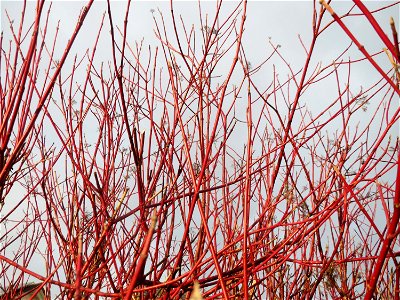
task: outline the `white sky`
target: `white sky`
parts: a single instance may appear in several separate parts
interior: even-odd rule
[[[310,42],[311,32],[312,1],[249,1],[243,44],[250,62],[255,66],[264,60],[271,52],[270,40],[275,44],[281,44],[281,52],[296,72],[304,65],[305,55],[298,38],[299,34],[307,46]],[[128,32],[128,42],[132,45],[143,38],[146,44],[154,45],[158,43],[154,36],[154,23],[150,9],[156,9],[154,14],[159,21],[158,8],[164,15],[167,24],[170,19],[170,7],[167,1],[159,2],[141,1],[132,3]],[[58,20],[60,21],[60,31],[58,41],[58,49],[62,50],[71,34],[80,11],[85,2],[73,1],[75,2],[53,2],[50,18],[49,37],[53,36]],[[316,47],[311,69],[320,61],[327,64],[337,57],[349,43],[349,39],[337,25],[323,33]],[[76,53],[81,53],[93,46],[102,15],[106,10],[106,2],[95,2],[70,54],[69,64]],[[356,22],[354,17],[348,24],[370,53],[378,51],[384,47],[365,18],[359,17]],[[352,68],[352,82],[355,94],[361,85],[367,85],[377,80],[377,72],[370,67],[368,63],[364,63]],[[177,16],[181,14],[187,28],[192,22],[199,32],[199,16],[197,3],[183,1],[174,4],[174,9]],[[311,110],[317,112],[327,105],[323,100],[328,91],[335,91],[335,86],[320,86],[316,85],[311,94],[305,96],[302,100]],[[18,21],[21,2],[13,1],[2,1],[1,6],[1,24],[4,35],[4,41],[8,43],[11,37],[8,28],[8,23],[5,13],[6,9],[13,20]],[[101,46],[97,54],[97,61],[111,61],[112,57],[108,29],[103,32]],[[390,37],[389,17],[392,16],[399,21],[398,6],[375,15],[379,23]],[[126,2],[112,2],[114,25],[122,26]],[[271,63],[255,76],[255,81],[266,87],[273,78]],[[351,5],[351,1],[333,1],[332,6],[339,14],[347,10]],[[208,1],[201,4],[204,16],[207,11],[211,20],[214,15],[215,2]],[[274,61],[281,78],[286,78],[288,70],[276,57]],[[228,2],[223,5],[221,18],[235,6],[237,2]],[[370,1],[365,4],[371,9],[381,6],[381,0],[377,3]],[[390,65],[385,56],[381,55],[378,59],[387,69]],[[361,53],[354,49],[348,53],[356,57],[362,57]],[[333,19],[326,13],[325,24]],[[41,268],[40,262],[36,265],[31,266],[35,270]],[[28,2],[28,6],[34,8],[35,2]],[[360,122],[365,121],[365,115],[360,115]],[[108,17],[104,21],[106,29],[108,27]],[[393,131],[393,135],[398,135],[398,128]],[[32,14],[27,14],[27,22]]]

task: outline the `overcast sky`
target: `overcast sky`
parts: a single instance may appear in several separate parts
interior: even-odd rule
[[[281,44],[281,52],[290,63],[297,72],[303,66],[306,56],[299,40],[299,34],[307,46],[311,39],[312,11],[313,3],[309,1],[249,1],[245,28],[244,45],[249,61],[255,66],[262,62],[271,52],[272,46],[268,43]],[[170,19],[170,6],[169,1],[157,2],[141,1],[132,3],[128,31],[128,42],[133,45],[135,40],[139,42],[144,39],[145,44],[154,45],[160,45],[154,34],[154,24],[153,15],[159,20],[158,8],[163,14],[167,23]],[[57,2],[53,3],[50,18],[49,37],[53,36],[57,23],[60,22],[60,29],[58,47],[59,51],[63,50],[73,30],[80,11],[85,2]],[[337,26],[333,26],[324,33],[317,44],[311,70],[320,60],[327,64],[337,57],[350,42],[349,38]],[[88,16],[71,52],[69,63],[76,53],[92,48],[102,16],[106,11],[106,2],[95,2]],[[380,50],[384,47],[365,18],[352,18],[348,24],[356,35],[371,53]],[[11,39],[8,22],[5,12],[18,23],[22,3],[17,1],[1,1],[1,21],[5,44]],[[355,93],[361,85],[367,85],[377,80],[379,74],[367,63],[363,63],[352,69],[352,82]],[[174,9],[177,16],[181,14],[187,28],[193,23],[195,28],[200,29],[198,6],[197,2],[175,2]],[[306,95],[307,105],[310,109],[317,112],[327,105],[322,99],[328,90],[335,90],[335,86],[316,86],[311,95]],[[100,42],[101,48],[97,55],[97,61],[112,61],[109,37],[105,29]],[[393,16],[398,21],[398,6],[374,15],[390,37],[389,17]],[[112,1],[112,9],[115,25],[122,26],[124,17],[126,2]],[[266,67],[255,76],[255,80],[266,87],[271,80],[273,75],[271,67]],[[332,5],[339,14],[348,10],[353,5],[351,1],[337,2],[333,1]],[[212,20],[215,12],[215,2],[208,1],[201,4],[204,14],[208,13]],[[288,70],[278,58],[274,59],[278,72],[283,79],[287,76]],[[228,2],[223,5],[221,19],[235,7],[237,2]],[[365,4],[372,10],[381,6],[381,1],[373,2],[369,1]],[[35,2],[28,2],[28,6],[32,9],[27,15],[27,21],[32,19]],[[348,53],[356,57],[363,57],[355,48]],[[389,68],[389,63],[382,55],[379,59],[383,65],[387,64],[385,69]],[[326,13],[325,24],[333,19]],[[106,17],[105,25],[108,29],[108,21]],[[41,264],[32,267],[40,268]],[[361,123],[365,115],[360,117]]]

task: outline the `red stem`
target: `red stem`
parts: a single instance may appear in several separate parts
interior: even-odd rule
[[[382,244],[382,247],[376,262],[375,263],[373,272],[367,282],[367,287],[366,294],[363,300],[368,300],[373,299],[376,288],[377,283],[380,276],[382,276],[382,269],[387,258],[388,253],[392,246],[393,240],[399,235],[396,232],[399,225],[400,217],[400,152],[398,149],[397,167],[397,171],[395,193],[393,207],[393,213],[387,231],[386,236]]]

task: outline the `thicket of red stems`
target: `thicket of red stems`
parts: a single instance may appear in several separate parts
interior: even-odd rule
[[[101,299],[105,297],[127,299],[189,299],[194,282],[198,281],[205,299],[399,299],[400,280],[399,247],[400,184],[398,135],[394,135],[399,117],[399,52],[396,25],[378,24],[374,16],[396,5],[383,2],[380,9],[371,11],[358,0],[345,14],[335,14],[335,3],[313,3],[313,18],[305,21],[313,36],[308,42],[298,39],[304,49],[302,66],[296,69],[272,38],[266,48],[264,61],[251,64],[243,40],[250,32],[246,30],[247,2],[241,2],[222,18],[220,1],[215,6],[214,15],[201,14],[202,3],[186,3],[187,7],[199,10],[200,26],[193,26],[174,10],[173,2],[170,11],[152,11],[158,46],[148,46],[128,39],[129,29],[136,21],[128,18],[136,3],[127,3],[125,16],[113,14],[113,3],[107,3],[103,19],[91,21],[90,28],[95,28],[96,42],[90,49],[72,53],[75,36],[89,34],[83,29],[94,8],[91,0],[81,9],[72,35],[66,41],[59,38],[59,28],[50,23],[51,5],[38,1],[34,20],[29,17],[27,4],[22,3],[19,18],[9,16],[7,34],[1,36],[0,162],[0,205],[1,210],[0,285],[10,292],[28,281],[42,282],[49,297],[63,299]],[[317,46],[331,28],[341,29],[346,34],[341,55],[325,63],[313,61]],[[348,25],[360,19],[369,21],[371,34],[384,50],[369,52]],[[361,88],[352,86],[352,72],[362,62],[368,62],[374,83]],[[286,67],[286,74],[279,77],[273,62],[276,58]],[[260,71],[271,74],[261,84],[254,79]],[[317,93],[321,85],[335,87],[328,93]],[[318,112],[311,111],[310,99],[320,104]],[[96,57],[106,49],[107,57],[103,62]]]

